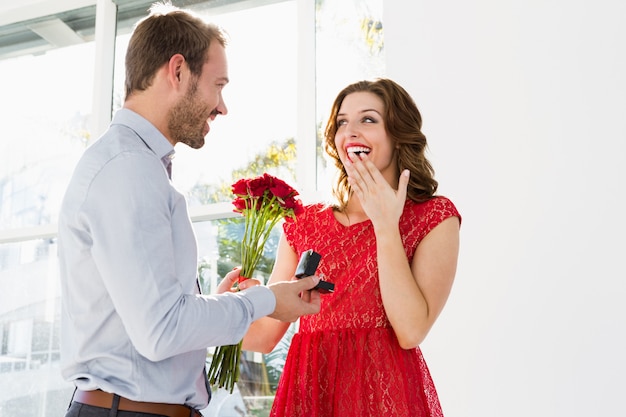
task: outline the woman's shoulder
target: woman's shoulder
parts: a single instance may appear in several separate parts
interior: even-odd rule
[[[425,216],[442,221],[450,217],[458,217],[461,221],[461,216],[455,204],[448,198],[444,196],[433,196],[433,197],[424,202],[416,202],[409,200],[407,204],[407,209],[421,217]]]
[[[327,216],[326,212],[329,210],[332,210],[332,207],[326,204],[320,203],[304,204],[302,209],[295,217],[286,219],[287,223],[301,223],[299,224],[305,223],[305,224],[310,222],[319,221],[320,217]]]
[[[296,218],[305,217],[316,217],[323,214],[328,210],[332,210],[332,206],[319,202],[315,202],[317,203],[306,204],[303,206],[303,210],[301,212]]]

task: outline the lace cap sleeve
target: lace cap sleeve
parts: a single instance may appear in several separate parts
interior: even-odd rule
[[[461,217],[455,205],[446,197],[437,196],[421,204],[408,202],[408,211],[406,207],[400,226],[402,230],[403,240],[408,244],[409,250],[409,254],[413,252],[417,244],[432,230],[443,221],[451,217],[458,217],[461,222]]]

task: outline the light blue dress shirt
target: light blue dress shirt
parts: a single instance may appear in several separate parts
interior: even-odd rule
[[[273,312],[276,300],[268,287],[258,286],[245,291],[216,296],[200,295],[196,284],[198,256],[196,240],[188,214],[186,200],[171,184],[165,167],[175,150],[167,139],[146,119],[126,108],[117,112],[108,131],[85,151],[75,170],[64,199],[59,220],[59,256],[62,291],[62,332],[61,341],[62,375],[82,390],[100,389],[139,401],[185,404],[201,410],[209,401],[204,372],[207,347],[239,343],[252,321]]]

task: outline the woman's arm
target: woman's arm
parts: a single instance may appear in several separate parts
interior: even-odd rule
[[[425,338],[444,306],[450,293],[456,270],[459,247],[459,219],[454,216],[443,221],[424,237],[417,248],[412,262],[409,267],[397,226],[377,231],[377,246],[381,294],[385,310],[401,346],[406,349],[417,347]]]
[[[396,191],[366,155],[357,156],[353,155],[345,164],[350,183],[361,206],[372,222],[375,231],[381,296],[385,310],[401,347],[408,349],[418,346],[424,339],[443,308],[450,292],[456,271],[459,243],[459,217],[448,218],[431,230],[418,245],[412,263],[409,265],[402,242],[399,229],[399,221],[405,203],[409,174],[408,169],[401,173]]]

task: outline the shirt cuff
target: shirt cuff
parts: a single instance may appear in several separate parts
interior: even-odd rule
[[[252,322],[260,318],[268,315],[274,312],[276,305],[276,300],[273,292],[267,286],[254,286],[239,293],[248,299],[253,307],[252,318]]]

